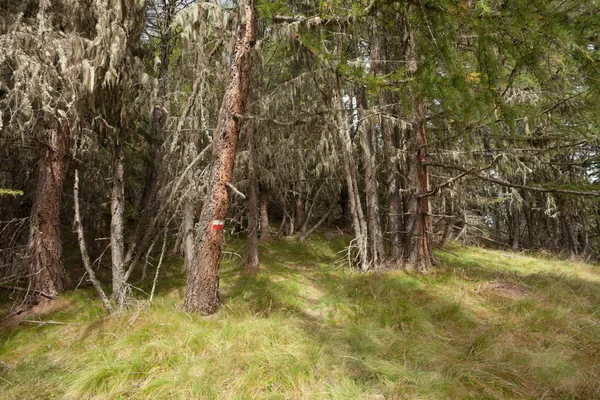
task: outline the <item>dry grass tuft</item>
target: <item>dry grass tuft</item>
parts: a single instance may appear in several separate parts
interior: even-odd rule
[[[262,255],[260,272],[245,277],[235,259],[224,259],[221,277],[224,305],[217,315],[207,318],[187,314],[180,309],[185,285],[179,260],[169,260],[164,264],[154,303],[150,305],[140,296],[137,306],[124,314],[106,317],[92,291],[80,291],[63,294],[57,307],[41,311],[35,318],[56,321],[63,325],[17,325],[0,330],[0,399],[58,398],[63,399],[239,399],[252,398],[287,399],[567,399],[600,399],[600,386],[597,369],[600,351],[600,274],[597,266],[452,245],[449,253],[439,253],[442,266],[427,276],[410,275],[397,271],[362,274],[334,266],[347,238],[314,237],[302,244],[285,240],[267,243]],[[236,251],[243,243],[231,243]]]

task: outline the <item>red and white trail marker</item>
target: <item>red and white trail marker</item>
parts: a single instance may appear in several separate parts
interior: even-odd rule
[[[212,223],[212,229],[217,230],[223,230],[224,228],[224,220],[213,220]]]

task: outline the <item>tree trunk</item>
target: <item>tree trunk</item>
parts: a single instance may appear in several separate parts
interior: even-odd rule
[[[295,199],[294,220],[294,233],[300,231],[306,220],[304,205],[304,201],[302,199],[299,193]]]
[[[384,118],[380,116],[380,123],[382,135],[383,153],[384,163],[386,175],[386,193],[388,210],[388,229],[390,240],[390,258],[398,263],[402,258],[403,224],[401,223],[402,213],[401,199],[399,195],[398,170],[396,161],[396,154],[394,140],[394,130],[392,125]],[[371,45],[372,47],[371,56],[372,73],[376,76],[390,72],[386,65],[381,63],[382,59],[389,56],[381,40],[381,34],[378,27],[374,25],[371,37]],[[388,90],[382,89],[380,96],[378,97],[380,106],[390,109],[391,99],[391,95]]]
[[[356,166],[353,159],[352,144],[349,131],[347,114],[343,103],[341,90],[338,78],[336,101],[340,111],[337,111],[338,127],[338,137],[340,142],[346,182],[353,228],[355,245],[358,251],[358,266],[361,271],[366,271],[372,266],[368,256],[368,232],[360,198],[356,175]]]
[[[454,225],[455,221],[454,214],[453,199],[449,196],[443,196],[442,199],[442,208],[444,211],[445,215],[444,219],[445,225],[444,231],[438,245],[442,249],[449,238],[450,239]]]
[[[558,217],[554,219],[555,223],[555,227],[554,240],[552,246],[552,247],[555,252],[559,252],[561,250],[559,246],[562,237],[561,234],[562,232],[561,227],[562,223],[562,219],[559,215]]]
[[[256,13],[254,0],[248,0],[245,7],[245,22],[238,25],[236,45],[230,68],[227,88],[222,105],[219,120],[215,131],[216,139],[213,145],[213,167],[211,175],[211,187],[209,195],[203,206],[200,221],[198,254],[188,275],[184,305],[187,310],[207,315],[215,313],[220,303],[219,290],[219,262],[223,237],[223,225],[229,206],[229,196],[226,184],[231,182],[240,128],[239,115],[244,113],[252,66],[252,52],[256,39]]]
[[[183,255],[182,247],[184,234],[183,221],[180,227],[177,234],[176,235],[175,242],[173,245],[172,249],[170,251],[170,255],[173,257],[179,257]],[[182,220],[185,219],[185,210],[186,204],[184,201],[184,215],[182,219]]]
[[[393,139],[393,128],[387,123],[382,120],[383,148],[386,173],[388,211],[389,229],[391,234],[390,255],[392,260],[400,260],[402,257],[403,224],[401,223],[402,213],[402,207],[399,193],[398,174],[395,159],[396,157]]]
[[[573,229],[572,222],[570,215],[565,213],[561,213],[564,228],[567,235],[568,243],[568,248],[570,256],[574,258],[578,256],[578,242],[575,234]]]
[[[115,139],[112,172],[111,216],[111,232],[110,241],[111,247],[113,298],[117,307],[120,308],[125,305],[127,289],[126,283],[124,279],[124,182],[124,139],[117,136]]]
[[[59,222],[62,189],[68,169],[70,141],[70,129],[67,121],[61,121],[50,134],[50,139],[40,164],[38,183],[30,218],[30,233],[28,243],[28,267],[29,283],[28,302],[36,304],[54,297],[63,289],[62,276],[62,258]]]
[[[519,251],[520,227],[521,223],[520,216],[520,212],[518,203],[517,199],[513,197],[511,204],[511,228],[512,240],[511,247],[512,251]]]
[[[409,218],[407,248],[405,252],[409,267],[420,272],[425,272],[429,270],[435,261],[433,257],[432,246],[432,219],[430,209],[430,196],[427,195],[430,190],[429,173],[427,165],[427,140],[424,122],[424,104],[422,100],[417,100],[415,110],[414,130],[411,132],[410,161],[409,182],[411,195],[409,199]]]
[[[341,209],[341,214],[340,219],[342,224],[346,224],[353,219],[350,214],[348,187],[346,185],[342,185],[340,192],[339,200],[339,204]]]
[[[538,242],[536,240],[535,229],[533,217],[533,200],[530,195],[529,191],[523,190],[521,193],[524,203],[523,207],[525,219],[527,226],[528,238],[529,246],[533,247],[538,245]]]
[[[106,310],[110,313],[113,311],[109,301],[96,276],[91,264],[87,249],[83,227],[80,213],[79,200],[79,180],[78,171],[76,168],[74,178],[74,223],[78,237],[78,239],[82,261],[91,282],[98,294]]]
[[[195,208],[193,200],[187,197],[184,201],[182,228],[182,236],[184,263],[184,269],[186,276],[189,274],[190,269],[193,264],[193,259],[195,254],[194,237],[194,226]]]
[[[167,91],[168,81],[168,76],[171,54],[174,47],[172,27],[171,24],[176,12],[176,4],[178,0],[164,0],[164,4],[160,9],[160,14],[157,19],[158,31],[159,36],[158,47],[160,50],[160,63],[158,71],[156,101],[153,110],[150,128],[150,139],[149,143],[150,147],[150,161],[146,167],[146,174],[144,188],[141,201],[141,210],[147,209],[151,201],[156,201],[155,197],[160,186],[159,180],[157,178],[157,166],[161,165],[161,159],[160,148],[164,141],[164,128],[166,120],[164,113],[164,109]]]
[[[589,234],[588,225],[585,214],[584,214],[580,216],[582,226],[581,239],[581,248],[582,246],[581,254],[585,256],[586,255],[588,254],[589,250]]]
[[[425,105],[423,99],[417,95],[414,101],[413,114],[413,126],[410,133],[409,144],[409,187],[410,197],[408,201],[409,222],[407,228],[406,248],[404,253],[410,268],[420,272],[427,272],[435,262],[432,250],[432,219],[430,209],[430,198],[428,194],[430,190],[429,171],[427,165],[428,158],[427,147],[427,137],[425,127]],[[406,46],[405,50],[408,72],[408,76],[414,76],[418,67],[418,56],[414,28],[405,21],[406,39]],[[412,4],[408,6],[408,14],[414,13]]]
[[[360,134],[360,138],[363,156],[364,179],[365,183],[367,214],[367,222],[369,238],[370,254],[371,261],[375,267],[382,262],[385,256],[382,229],[381,231],[380,201],[377,186],[377,178],[375,174],[375,165],[373,152],[372,131],[368,121],[364,121]],[[357,92],[359,108],[359,119],[362,119],[367,108],[368,107],[365,88],[361,87]]]
[[[279,228],[275,236],[275,239],[278,240],[284,235],[285,230],[287,223],[287,214],[284,209],[284,211],[281,223]]]
[[[265,187],[259,186],[260,198],[260,240],[264,241],[269,240],[270,236],[270,232],[268,210],[268,193]]]
[[[302,235],[304,235],[308,229],[308,227],[313,215],[313,211],[315,206],[316,205],[319,198],[320,193],[327,183],[328,182],[323,182],[319,187],[319,188],[313,197],[313,199],[306,215],[304,222],[302,226],[299,230],[300,231]]]
[[[325,213],[317,223],[311,228],[306,231],[300,236],[298,240],[301,242],[305,241],[308,237],[318,229],[327,219],[337,204],[333,201]]]
[[[248,148],[249,152],[248,167],[248,179],[249,185],[248,200],[248,251],[246,269],[245,267],[246,272],[253,272],[257,270],[259,266],[258,228],[259,211],[258,202],[258,184],[255,167],[255,160],[254,135],[255,133],[253,129],[248,129]]]

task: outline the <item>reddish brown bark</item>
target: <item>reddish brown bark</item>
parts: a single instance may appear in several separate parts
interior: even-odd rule
[[[236,45],[230,68],[228,83],[215,133],[214,151],[213,156],[214,160],[211,178],[211,190],[202,210],[199,231],[199,249],[196,258],[188,275],[184,305],[187,310],[206,315],[215,313],[220,303],[219,288],[219,262],[223,237],[223,230],[215,229],[214,221],[225,221],[229,206],[229,196],[227,184],[231,182],[240,129],[240,116],[245,109],[252,66],[252,52],[256,39],[256,13],[254,0],[249,0],[245,7],[245,23],[240,23],[238,27]]]
[[[424,123],[424,104],[422,100],[417,100],[415,111],[415,128],[411,134],[412,143],[409,178],[412,195],[409,201],[409,208],[410,218],[408,232],[409,238],[405,252],[408,264],[410,268],[420,272],[425,272],[430,269],[434,261],[432,249],[432,219],[430,211],[430,196],[427,195],[430,190],[429,172],[427,165],[427,138]]]
[[[28,298],[31,303],[36,303],[53,298],[63,289],[62,276],[62,260],[59,221],[62,190],[68,168],[70,141],[70,129],[67,121],[61,121],[55,130],[50,133],[49,141],[40,164],[39,176],[35,198],[30,217],[30,233],[28,245],[28,257],[29,287]]]
[[[409,223],[408,221],[405,254],[408,267],[416,271],[425,272],[430,269],[434,262],[432,247],[432,219],[430,209],[430,197],[428,193],[430,189],[429,172],[428,167],[427,136],[425,128],[425,104],[422,98],[416,96],[414,105],[413,126],[410,133],[409,144],[409,181],[410,197],[408,201]],[[416,73],[418,66],[418,55],[414,28],[409,24],[405,22],[406,36],[406,49],[408,74],[413,77]],[[408,10],[409,15],[415,11],[413,5],[409,5]]]

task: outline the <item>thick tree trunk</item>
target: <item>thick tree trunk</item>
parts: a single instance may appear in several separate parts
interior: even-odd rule
[[[258,198],[258,182],[256,174],[255,158],[254,137],[255,132],[252,129],[247,131],[249,136],[248,141],[249,158],[248,161],[248,180],[249,184],[248,199],[248,252],[247,257],[246,272],[253,272],[257,270],[259,266],[258,228],[259,213]]]
[[[252,53],[256,38],[256,12],[254,0],[247,0],[245,8],[245,23],[238,26],[236,45],[230,68],[228,83],[221,109],[219,120],[215,131],[214,154],[210,193],[203,207],[200,220],[198,254],[188,275],[184,305],[187,310],[207,315],[216,312],[220,303],[219,288],[219,262],[223,237],[223,225],[229,206],[229,196],[226,184],[231,182],[240,128],[240,115],[244,113],[252,66]]]
[[[38,183],[30,218],[30,232],[28,244],[28,267],[29,283],[28,302],[35,304],[53,298],[63,289],[62,276],[62,258],[59,223],[62,190],[68,168],[70,141],[70,129],[67,121],[58,122],[57,128],[50,133],[49,141],[40,164]]]
[[[380,116],[380,121],[382,137],[384,163],[386,175],[386,189],[388,225],[387,225],[390,241],[390,259],[398,263],[402,258],[403,224],[401,223],[402,213],[401,199],[399,193],[399,182],[394,136],[394,130],[389,121]],[[381,40],[381,36],[378,27],[374,26],[371,38],[372,54],[371,62],[373,75],[378,76],[382,73],[388,73],[389,69],[386,65],[381,63],[382,59],[389,57],[385,47]],[[392,102],[391,95],[388,90],[382,89],[380,96],[378,98],[381,106],[388,110],[395,110],[390,105]]]
[[[268,210],[268,193],[265,187],[259,186],[260,198],[260,240],[264,241],[269,240],[270,236],[270,232]]]
[[[385,253],[383,241],[383,236],[381,227],[380,202],[377,186],[377,181],[373,150],[372,131],[368,121],[363,121],[364,126],[360,133],[360,139],[362,148],[367,212],[367,222],[369,238],[370,258],[374,266],[378,266],[382,262],[385,257]],[[359,119],[363,118],[368,106],[365,89],[366,88],[362,87],[358,89]]]
[[[407,228],[406,248],[404,254],[410,268],[420,272],[427,272],[435,262],[432,249],[432,233],[433,228],[430,207],[430,198],[428,194],[430,190],[429,171],[427,165],[428,158],[427,147],[427,137],[425,127],[425,105],[423,99],[417,96],[414,101],[413,114],[413,126],[410,133],[409,146],[409,188],[410,196],[408,203],[409,222]],[[414,28],[405,21],[406,39],[406,46],[405,50],[408,72],[408,76],[414,76],[418,67],[418,55]],[[409,5],[408,14],[413,13],[414,5]]]
[[[422,100],[416,100],[414,127],[411,136],[409,182],[411,195],[409,199],[409,219],[407,247],[405,253],[409,267],[420,272],[425,272],[429,270],[435,261],[433,257],[432,246],[432,219],[430,209],[430,198],[428,194],[430,190],[429,173],[427,165],[427,140],[424,122],[424,104]]]
[[[112,279],[113,291],[112,296],[117,308],[124,307],[126,299],[127,287],[124,277],[124,200],[124,148],[123,137],[115,137],[112,171],[111,217],[111,234],[110,238],[112,267]]]

